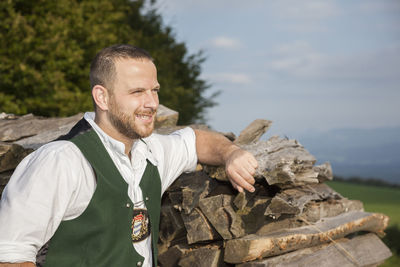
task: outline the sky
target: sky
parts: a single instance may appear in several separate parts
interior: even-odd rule
[[[202,65],[201,78],[209,82],[208,96],[217,91],[222,93],[214,100],[219,104],[207,111],[207,123],[215,130],[237,134],[255,119],[266,119],[274,121],[270,130],[273,134],[293,136],[309,131],[325,131],[338,128],[370,128],[400,126],[400,0],[326,0],[322,1],[308,0],[248,0],[158,0],[155,5],[163,18],[164,24],[172,27],[177,40],[186,44],[190,54],[203,50],[206,60]]]

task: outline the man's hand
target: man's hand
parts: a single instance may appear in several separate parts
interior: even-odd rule
[[[225,167],[226,173],[228,177],[234,188],[241,192],[245,189],[250,192],[254,192],[255,188],[253,186],[255,182],[254,177],[255,171],[258,166],[258,162],[257,161],[252,154],[244,150],[238,148],[231,152],[228,157],[225,161]]]
[[[200,162],[211,165],[225,165],[226,173],[234,188],[241,192],[245,189],[251,192],[255,192],[253,185],[255,181],[253,176],[258,165],[257,161],[251,153],[241,149],[222,135],[214,132],[209,131],[195,130],[196,138],[196,145],[197,155]]]

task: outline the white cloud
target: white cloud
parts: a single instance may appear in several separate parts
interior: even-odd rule
[[[332,17],[336,16],[341,13],[339,8],[334,1],[330,1],[308,0],[304,1],[292,0],[286,1],[277,1],[274,6],[276,11],[277,11],[277,15],[290,19],[314,20],[318,20]]]
[[[310,44],[304,41],[293,41],[295,42],[283,44],[275,48],[275,59],[271,60],[269,64],[270,68],[275,71],[284,72],[290,75],[297,76],[308,76],[312,75],[317,71],[318,71],[317,67],[321,65],[324,60],[324,56],[321,54],[314,51]]]
[[[209,44],[213,46],[218,48],[233,49],[240,48],[242,45],[240,41],[236,39],[224,36],[220,36],[210,40]]]
[[[326,22],[331,19],[341,15],[343,12],[339,7],[335,1],[328,0],[324,1],[314,0],[305,0],[301,1],[295,0],[283,0],[270,3],[269,12],[271,16],[280,21],[277,25],[278,28],[291,32],[302,33],[321,32],[325,32],[329,31],[329,26]]]
[[[252,80],[250,76],[244,73],[232,73],[222,72],[224,73],[205,74],[205,79],[209,80],[212,82],[223,83],[227,83],[241,85],[245,85],[249,84],[253,81]]]
[[[269,62],[268,66],[270,70],[302,78],[331,79],[354,79],[362,81],[373,80],[395,80],[399,81],[400,73],[400,44],[394,44],[378,50],[366,51],[349,54],[324,54],[313,49],[308,43],[301,41],[297,41],[289,44],[283,44],[275,49],[274,59]]]

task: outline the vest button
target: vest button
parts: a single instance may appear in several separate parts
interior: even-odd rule
[[[137,266],[142,266],[142,262],[140,260],[138,263],[137,261]]]
[[[126,207],[129,208],[130,207],[130,203],[126,203]]]
[[[145,200],[148,201],[149,199],[149,197],[146,197]]]

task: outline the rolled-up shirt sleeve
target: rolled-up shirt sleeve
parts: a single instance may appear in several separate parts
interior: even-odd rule
[[[72,143],[61,141],[48,144],[29,155],[21,162],[14,172],[3,193],[0,205],[0,262],[22,262],[26,261],[35,262],[38,250],[51,238],[62,220],[75,217],[81,212],[76,206],[77,199],[76,192],[81,185],[78,177],[83,175],[82,166],[87,169],[78,159],[75,155],[80,152]]]
[[[162,182],[162,192],[164,192],[175,180],[178,176],[184,172],[190,172],[195,171],[197,163],[196,140],[196,136],[194,130],[188,127],[177,131],[176,131],[169,135],[157,135],[152,141],[151,149],[154,150],[158,162],[158,166]]]

